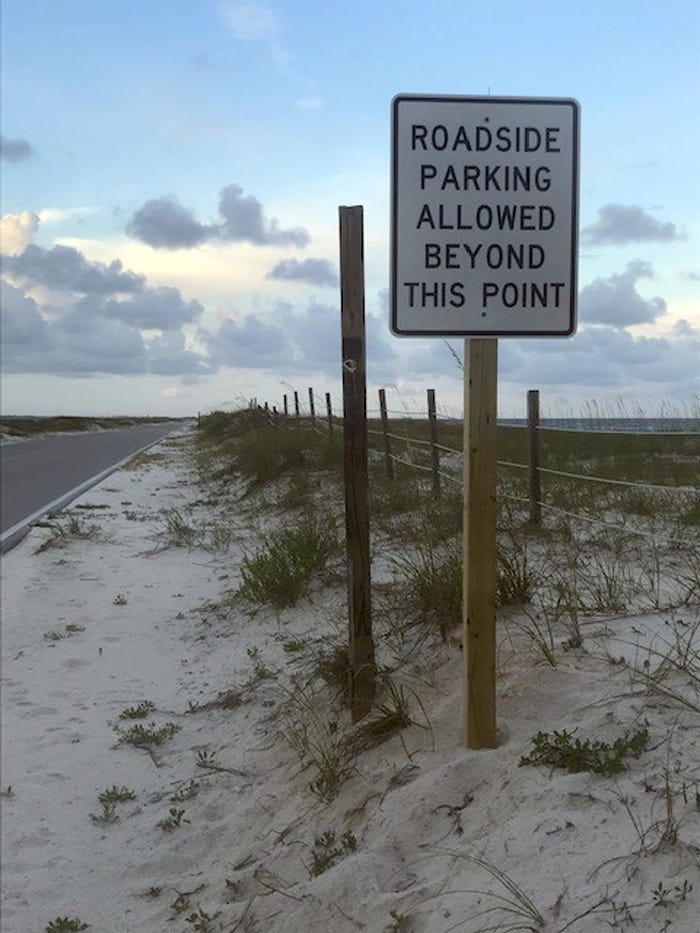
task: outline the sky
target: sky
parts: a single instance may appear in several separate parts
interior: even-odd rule
[[[696,413],[700,391],[700,202],[698,179],[700,72],[700,4],[695,0],[430,0],[277,0],[1,0],[0,203],[2,218],[2,411],[6,414],[113,414],[188,415],[245,404],[251,397],[280,407],[284,393],[331,392],[335,409],[341,409],[338,206],[364,206],[368,406],[376,409],[376,390],[385,385],[392,410],[424,411],[426,388],[435,387],[440,412],[458,415],[462,407],[461,338],[395,337],[389,326],[391,102],[395,94],[576,98],[581,108],[577,332],[571,337],[499,338],[499,415],[523,417],[527,389],[539,388],[544,413],[576,413],[591,399],[610,410]]]

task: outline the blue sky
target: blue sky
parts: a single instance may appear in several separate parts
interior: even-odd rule
[[[700,391],[700,232],[697,182],[700,8],[695,0],[576,2],[413,0],[257,2],[187,0],[1,0],[3,411],[186,414],[255,396],[278,404],[289,386],[339,394],[338,204],[364,205],[370,390],[392,385],[395,405],[423,406],[426,387],[435,385],[442,408],[456,413],[461,405],[461,376],[443,340],[395,339],[388,326],[390,135],[390,102],[395,93],[575,97],[581,104],[579,331],[573,339],[500,340],[499,404],[502,415],[522,415],[526,388],[540,387],[545,409],[567,401],[575,410],[585,398],[637,400],[653,413],[664,399],[688,407]]]

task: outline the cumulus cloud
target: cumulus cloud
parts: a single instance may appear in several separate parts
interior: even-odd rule
[[[683,238],[672,222],[662,223],[639,206],[610,203],[599,208],[597,221],[581,230],[581,239],[584,244],[593,245],[604,245],[609,244],[620,245],[638,242],[663,241],[675,241]]]
[[[640,295],[636,288],[636,284],[640,279],[653,278],[653,270],[650,264],[642,261],[635,261],[628,264],[625,272],[605,278],[596,278],[593,282],[582,289],[579,294],[579,315],[582,323],[603,323],[620,329],[632,325],[652,322],[666,312],[666,302],[660,297],[646,299]]]
[[[304,307],[281,302],[277,306],[271,322],[252,315],[239,320],[229,319],[224,322],[217,333],[210,336],[210,358],[220,365],[269,370],[288,375],[317,372],[332,378],[341,376],[340,312],[338,307],[311,302]],[[393,364],[396,355],[386,336],[386,327],[382,321],[368,314],[366,318],[367,348],[368,363],[382,370],[383,377],[394,376]]]
[[[192,211],[181,205],[171,196],[147,201],[133,216],[126,228],[127,234],[155,248],[172,249],[195,247],[207,242],[248,242],[255,245],[285,245],[306,246],[310,239],[308,232],[300,227],[282,229],[276,220],[266,220],[260,201],[252,195],[246,196],[238,185],[232,184],[221,189],[219,199],[219,221],[212,224],[203,224],[197,220]]]
[[[126,227],[126,234],[155,248],[175,249],[180,248],[191,248],[200,245],[215,236],[216,227],[204,225],[197,221],[192,212],[178,203],[174,197],[167,196],[147,201],[133,216]]]
[[[31,242],[39,226],[39,216],[26,210],[18,214],[5,214],[0,221],[0,251],[3,256],[14,255],[22,252]]]
[[[29,142],[23,139],[10,139],[4,136],[0,135],[0,159],[11,162],[18,162],[27,160],[33,157],[35,153]]]
[[[12,280],[2,282],[2,301],[3,367],[8,372],[33,372],[84,375],[93,373],[160,374],[206,373],[212,369],[207,357],[186,348],[182,326],[196,325],[204,309],[198,301],[186,301],[175,287],[150,287],[144,277],[124,269],[119,259],[107,264],[91,262],[73,247],[57,246],[47,250],[31,244],[20,255],[4,258],[2,274]],[[49,291],[40,301],[27,292],[41,285]]]
[[[320,286],[334,286],[338,284],[339,279],[337,270],[329,260],[320,258],[309,258],[302,261],[293,259],[283,260],[276,264],[268,274],[265,278],[289,281],[297,281]]]
[[[110,320],[118,320],[136,329],[170,331],[179,329],[183,324],[196,323],[204,309],[198,301],[185,301],[177,289],[170,287],[149,287],[139,293],[122,300],[96,298],[94,295],[84,297],[76,307],[84,318],[99,317]]]
[[[88,261],[76,248],[59,245],[46,249],[32,243],[19,255],[5,258],[2,272],[28,285],[40,284],[50,289],[93,294],[107,294],[130,293],[144,290],[145,278],[129,271],[124,271],[121,261],[115,260],[108,265]]]
[[[4,281],[0,281],[0,307],[2,311],[2,336],[3,362],[8,347],[31,347],[41,350],[46,344],[46,333],[47,325],[40,312],[37,303],[30,297],[25,295],[22,290]]]
[[[700,383],[697,368],[697,360],[700,353],[700,331],[691,327],[667,337],[634,336],[627,331],[607,326],[585,328],[568,340],[503,341],[499,358],[499,371],[505,380],[527,384],[536,372],[537,383],[547,385],[629,390],[638,385],[670,386],[677,394],[689,397],[698,391]]]

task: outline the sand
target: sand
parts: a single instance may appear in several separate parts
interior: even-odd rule
[[[49,528],[36,528],[2,560],[2,930],[8,933],[41,933],[57,918],[77,918],[99,933],[157,933],[161,931],[421,931],[538,929],[595,933],[610,929],[684,933],[700,932],[700,713],[674,700],[676,693],[698,703],[697,686],[681,675],[669,679],[674,697],[648,690],[630,665],[654,672],[659,650],[693,628],[697,607],[586,618],[583,649],[557,652],[557,667],[545,665],[503,614],[499,621],[498,689],[499,745],[494,750],[470,751],[460,744],[461,653],[452,639],[400,673],[416,724],[359,756],[335,799],[325,803],[309,786],[319,775],[301,762],[290,742],[300,721],[328,749],[351,725],[312,672],[315,652],[344,634],[345,597],[341,574],[328,587],[317,587],[295,607],[278,612],[221,600],[239,584],[241,559],[282,516],[270,510],[252,511],[234,484],[228,497],[206,496],[186,454],[192,439],[186,432],[165,441],[79,498],[68,512],[89,536],[57,538]],[[518,764],[538,731],[577,730],[577,736],[608,741],[645,727],[650,734],[647,749],[615,778]],[[139,722],[159,728],[171,722],[179,730],[156,747],[134,747],[118,735]],[[198,530],[189,546],[174,546],[162,512],[189,518]],[[136,798],[103,809],[97,795],[114,786],[132,790]],[[154,705],[143,721],[119,717],[145,700]],[[314,843],[325,833],[335,833],[333,846]],[[375,547],[375,562],[382,574],[381,542]]]

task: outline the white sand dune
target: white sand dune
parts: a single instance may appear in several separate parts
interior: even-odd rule
[[[120,470],[74,503],[70,514],[100,530],[91,539],[72,538],[40,550],[51,530],[37,528],[2,560],[2,930],[8,933],[42,933],[57,917],[80,918],[94,933],[156,933],[175,930],[340,933],[351,931],[548,930],[593,933],[609,930],[700,932],[700,714],[651,691],[607,655],[644,663],[650,643],[658,647],[698,616],[696,611],[602,618],[587,626],[583,651],[560,652],[556,668],[544,666],[503,621],[499,654],[499,747],[475,752],[460,746],[460,651],[454,644],[434,648],[432,670],[408,669],[404,681],[420,698],[430,723],[410,695],[416,725],[358,757],[355,770],[329,804],[309,791],[314,769],[303,768],[284,734],[295,708],[304,707],[292,675],[310,676],[312,653],[345,630],[343,585],[316,590],[293,610],[253,612],[241,604],[215,609],[223,593],[237,586],[243,549],[262,528],[234,501],[205,500],[185,453],[191,441],[185,433],[152,449],[134,468]],[[647,726],[649,748],[616,778],[518,765],[536,732],[577,728],[577,736],[608,740]],[[236,534],[227,549],[167,546],[161,509],[189,507],[200,528],[212,527],[224,511]],[[155,705],[144,724],[174,723],[180,730],[156,748],[139,748],[119,740],[116,729],[135,725],[119,715],[144,700]],[[315,689],[306,722],[329,742],[348,726]],[[314,840],[329,831],[348,843],[334,864],[313,875]],[[98,794],[113,786],[132,788],[136,799],[115,805],[116,822],[100,824]],[[233,689],[240,693],[240,705],[211,703]],[[168,832],[157,825],[180,811],[180,825]]]

